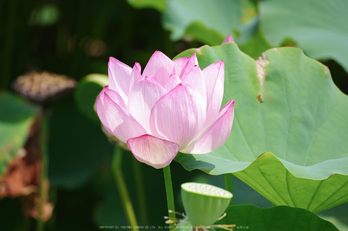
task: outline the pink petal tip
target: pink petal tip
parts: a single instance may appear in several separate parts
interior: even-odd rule
[[[222,45],[228,43],[234,43],[234,41],[231,35],[232,34],[228,34],[228,35],[224,41],[223,41]]]

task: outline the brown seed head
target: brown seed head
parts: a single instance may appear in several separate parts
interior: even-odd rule
[[[54,98],[58,97],[67,92],[75,88],[77,84],[75,80],[71,79],[64,75],[60,75],[52,73],[46,72],[38,72],[34,71],[22,76],[19,76],[13,84],[13,89],[18,92],[24,97],[36,102],[43,103],[49,101]]]

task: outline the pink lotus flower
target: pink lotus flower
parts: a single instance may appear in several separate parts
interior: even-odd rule
[[[188,58],[180,58],[173,61],[161,52],[156,51],[152,56],[141,75],[141,66],[137,62],[132,68],[114,58],[110,57],[109,64],[109,85],[105,87],[99,95],[96,104],[97,113],[105,129],[127,145],[137,160],[157,168],[163,168],[169,165],[179,151],[184,153],[199,154],[211,152],[224,144],[230,133],[233,121],[234,107],[233,99],[220,110],[224,88],[224,66],[223,61],[216,62],[202,70],[198,67],[198,62],[195,54]]]

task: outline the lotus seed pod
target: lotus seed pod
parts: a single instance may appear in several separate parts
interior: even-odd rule
[[[75,80],[71,79],[64,75],[60,75],[52,73],[46,72],[38,72],[34,71],[26,74],[27,75],[20,76],[16,79],[12,86],[14,90],[20,93],[23,97],[31,100],[38,103],[43,104],[60,97],[71,91],[75,88],[77,83]]]
[[[229,192],[225,190],[208,184],[198,183],[193,183],[189,182],[181,185],[181,189],[182,199],[186,215],[187,215],[190,221],[193,226],[208,226],[213,225],[224,212],[228,206],[231,199],[233,195]]]

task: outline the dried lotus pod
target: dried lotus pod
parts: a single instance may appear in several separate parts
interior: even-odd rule
[[[74,89],[77,84],[75,80],[71,79],[64,75],[60,75],[52,73],[46,72],[38,72],[34,71],[21,76],[19,76],[13,84],[13,89],[22,95],[22,97],[26,98],[39,103],[43,104],[53,99],[57,98]]]

